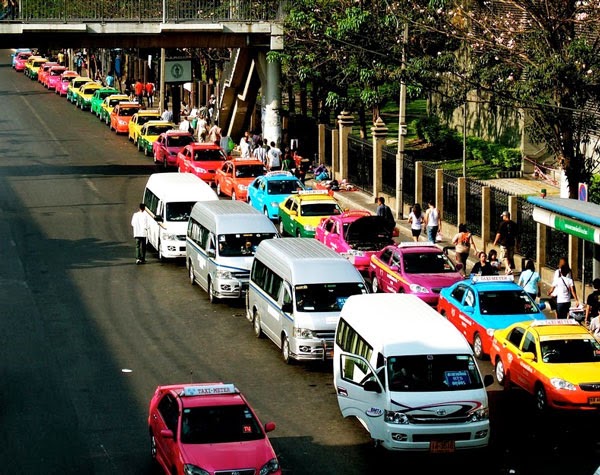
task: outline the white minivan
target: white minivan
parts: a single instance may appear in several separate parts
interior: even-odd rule
[[[345,302],[336,331],[333,363],[334,381],[339,407],[344,417],[356,417],[366,429],[376,444],[390,450],[417,451],[429,451],[433,453],[446,453],[462,449],[484,448],[488,445],[490,432],[488,400],[485,387],[493,383],[492,375],[482,376],[470,346],[462,334],[447,320],[416,295],[386,293],[352,296]]]
[[[220,201],[199,201],[192,209],[187,228],[186,242],[187,252],[186,265],[188,269],[190,282],[197,283],[208,292],[210,302],[214,303],[221,299],[237,299],[245,297],[248,286],[250,269],[257,246],[264,240],[269,240],[279,236],[276,227],[270,219],[245,202],[224,200]]]
[[[217,193],[208,184],[193,174],[172,172],[173,173],[157,173],[150,175],[145,188],[142,201],[149,216],[148,242],[158,253],[158,259],[186,257],[186,232],[188,221],[193,205],[199,201],[218,201]]]
[[[315,239],[303,238],[282,238],[262,242],[257,248],[252,267],[248,294],[246,302],[247,317],[253,324],[255,335],[260,338],[264,333],[280,348],[285,362],[332,359],[333,351],[333,339],[340,312],[349,295],[367,293],[367,287],[359,271],[345,258]]]

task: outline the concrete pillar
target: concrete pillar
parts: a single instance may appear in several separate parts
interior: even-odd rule
[[[491,207],[491,188],[488,186],[482,186],[481,190],[482,196],[482,221],[481,223],[482,245],[481,249],[487,252],[487,244],[489,241],[491,230],[490,207]]]
[[[443,169],[435,169],[435,197],[436,207],[439,213],[440,219],[442,222],[444,215],[444,203],[443,188],[444,184],[443,175]]]
[[[537,223],[536,228],[536,268],[541,276],[541,271],[546,265],[546,254],[547,232],[547,226],[541,223]]]
[[[331,151],[332,149],[331,164],[331,170],[332,176],[334,179],[339,171],[339,149],[340,145],[339,136],[339,130],[333,128],[331,138],[332,144]]]
[[[387,137],[388,129],[382,119],[379,116],[371,128],[373,143],[373,196],[377,197],[380,193],[382,189],[382,159],[383,147]]]
[[[344,110],[338,117],[339,131],[340,132],[339,139],[340,145],[339,176],[335,177],[340,181],[345,178],[347,179],[348,169],[348,138],[352,129],[352,126],[354,121],[352,116],[349,112]]]
[[[457,206],[458,204],[457,215],[457,224],[463,223],[467,223],[466,210],[466,177],[459,177],[457,181],[458,183],[458,201]]]
[[[509,196],[508,199],[508,210],[510,214],[511,220],[512,220],[518,224],[517,220],[518,202],[518,197],[516,196]]]
[[[320,165],[326,163],[325,151],[326,129],[325,124],[318,124],[318,161]]]
[[[580,275],[580,269],[577,265],[579,254],[580,248],[579,244],[581,240],[577,237],[569,234],[568,239],[568,261],[571,267],[573,279],[579,279]]]
[[[263,137],[267,139],[269,143],[272,141],[281,146],[282,135],[281,114],[280,106],[281,102],[281,66],[280,61],[267,61],[267,81],[265,89],[265,111]]]
[[[421,161],[417,161],[415,164],[415,202],[422,204],[422,209],[427,209],[427,204],[422,202],[423,194],[423,185],[422,187],[423,179],[423,167]]]

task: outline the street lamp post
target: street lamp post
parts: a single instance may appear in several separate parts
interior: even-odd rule
[[[399,108],[398,146],[396,158],[396,198],[395,202],[396,214],[397,219],[403,219],[403,214],[402,177],[405,143],[405,136],[407,131],[406,120],[406,85],[403,77],[401,77],[400,87]],[[408,38],[408,24],[405,24],[403,33],[402,44],[402,49],[401,66],[402,72],[405,68],[406,56],[406,45]]]

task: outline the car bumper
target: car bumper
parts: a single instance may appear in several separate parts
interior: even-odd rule
[[[333,339],[310,339],[290,338],[290,356],[294,359],[300,361],[316,361],[329,360],[333,358]]]
[[[594,411],[600,413],[600,391],[584,391],[580,390],[574,391],[561,391],[557,390],[552,387],[546,387],[548,404],[551,407],[558,410],[585,411]],[[595,401],[599,401],[598,403],[591,403],[591,398],[595,398]]]
[[[161,241],[161,253],[164,258],[175,258],[186,257],[186,241]]]
[[[213,289],[214,293],[217,298],[222,298],[237,299],[245,297],[248,289],[248,281],[236,279],[223,279],[215,278],[213,282]]]

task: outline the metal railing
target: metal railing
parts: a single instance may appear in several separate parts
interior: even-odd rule
[[[352,184],[366,192],[372,193],[373,158],[373,145],[369,142],[352,137],[348,137],[348,178]]]
[[[65,22],[129,22],[133,21],[144,22],[217,22],[240,21],[247,22],[270,21],[278,21],[283,19],[286,0],[53,0],[20,0],[18,9],[13,11],[8,8],[2,10],[0,20],[6,21],[37,22]]]

